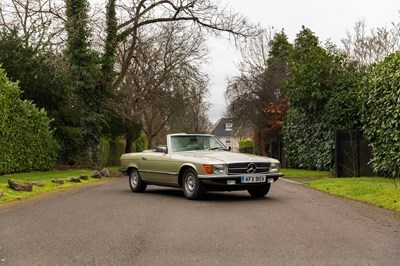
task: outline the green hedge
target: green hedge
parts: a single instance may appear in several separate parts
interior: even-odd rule
[[[39,109],[29,101],[20,99],[21,92],[17,84],[10,81],[6,76],[4,70],[0,69],[0,174],[38,170],[47,170],[52,168],[58,153],[59,146],[53,137],[49,127],[50,121],[44,109]]]
[[[328,171],[332,170],[334,161],[334,131],[324,119],[323,115],[310,116],[302,112],[295,108],[291,108],[285,118],[284,131],[285,154],[287,162],[289,168],[299,168],[313,170],[321,170]]]
[[[242,153],[254,154],[254,144],[252,139],[248,139],[244,140],[240,140],[239,143],[239,152]]]
[[[372,167],[377,173],[392,177],[400,177],[400,51],[389,56],[382,62],[376,65],[364,80],[360,95],[362,102],[361,114],[364,125],[364,133],[371,144],[373,154]]]
[[[102,139],[101,144],[101,163],[107,166],[116,166],[120,164],[120,157],[125,151],[125,142],[120,140],[118,140]]]

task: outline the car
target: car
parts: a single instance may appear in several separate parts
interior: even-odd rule
[[[230,191],[247,190],[252,197],[259,198],[268,194],[272,183],[276,182],[283,174],[279,172],[280,168],[280,162],[272,158],[240,153],[231,152],[230,147],[226,147],[216,136],[208,134],[189,134],[182,133],[167,135],[166,145],[159,146],[155,149],[134,153],[126,153],[121,156],[121,172],[129,177],[129,184],[132,192],[145,192],[147,185],[154,185],[181,188],[186,198],[194,200],[202,198],[206,191]]]

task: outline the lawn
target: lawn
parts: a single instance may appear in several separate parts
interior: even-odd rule
[[[51,191],[87,183],[98,181],[98,179],[91,178],[92,170],[56,170],[54,171],[40,172],[20,173],[0,176],[0,190],[3,194],[0,198],[0,204],[16,200],[20,200]],[[16,191],[10,188],[8,184],[8,179],[11,179],[28,182],[39,181],[46,185],[42,187],[34,186],[31,192],[22,192]],[[81,180],[81,183],[74,183],[66,181],[67,178],[72,177],[78,177],[83,174],[88,176],[90,180]],[[62,179],[66,182],[62,185],[55,184],[50,181],[54,179]]]
[[[290,169],[284,168],[280,171],[285,175],[284,178],[327,178],[332,176],[332,174],[330,172],[326,171],[318,171],[299,169]]]
[[[400,211],[400,186],[396,188],[393,179],[374,177],[362,177],[360,178],[331,178],[309,181],[307,183],[310,187],[332,194],[355,200],[372,204],[381,207],[393,210]]]

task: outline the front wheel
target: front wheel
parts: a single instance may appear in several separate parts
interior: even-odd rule
[[[147,184],[143,182],[141,178],[137,169],[131,169],[129,172],[129,182],[132,192],[143,192],[146,190]]]
[[[261,198],[268,194],[268,193],[270,189],[271,184],[269,183],[261,186],[257,186],[249,188],[248,191],[251,196],[255,198]]]
[[[204,189],[203,185],[198,178],[195,170],[188,168],[184,173],[182,181],[182,186],[183,192],[186,198],[189,199],[194,200],[202,198],[204,194]]]

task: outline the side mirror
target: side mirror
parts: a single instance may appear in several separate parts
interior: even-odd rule
[[[230,146],[228,146],[228,151],[231,151],[232,149],[232,147]]]
[[[156,148],[156,152],[158,152],[167,153],[168,149],[166,146],[159,146]]]

